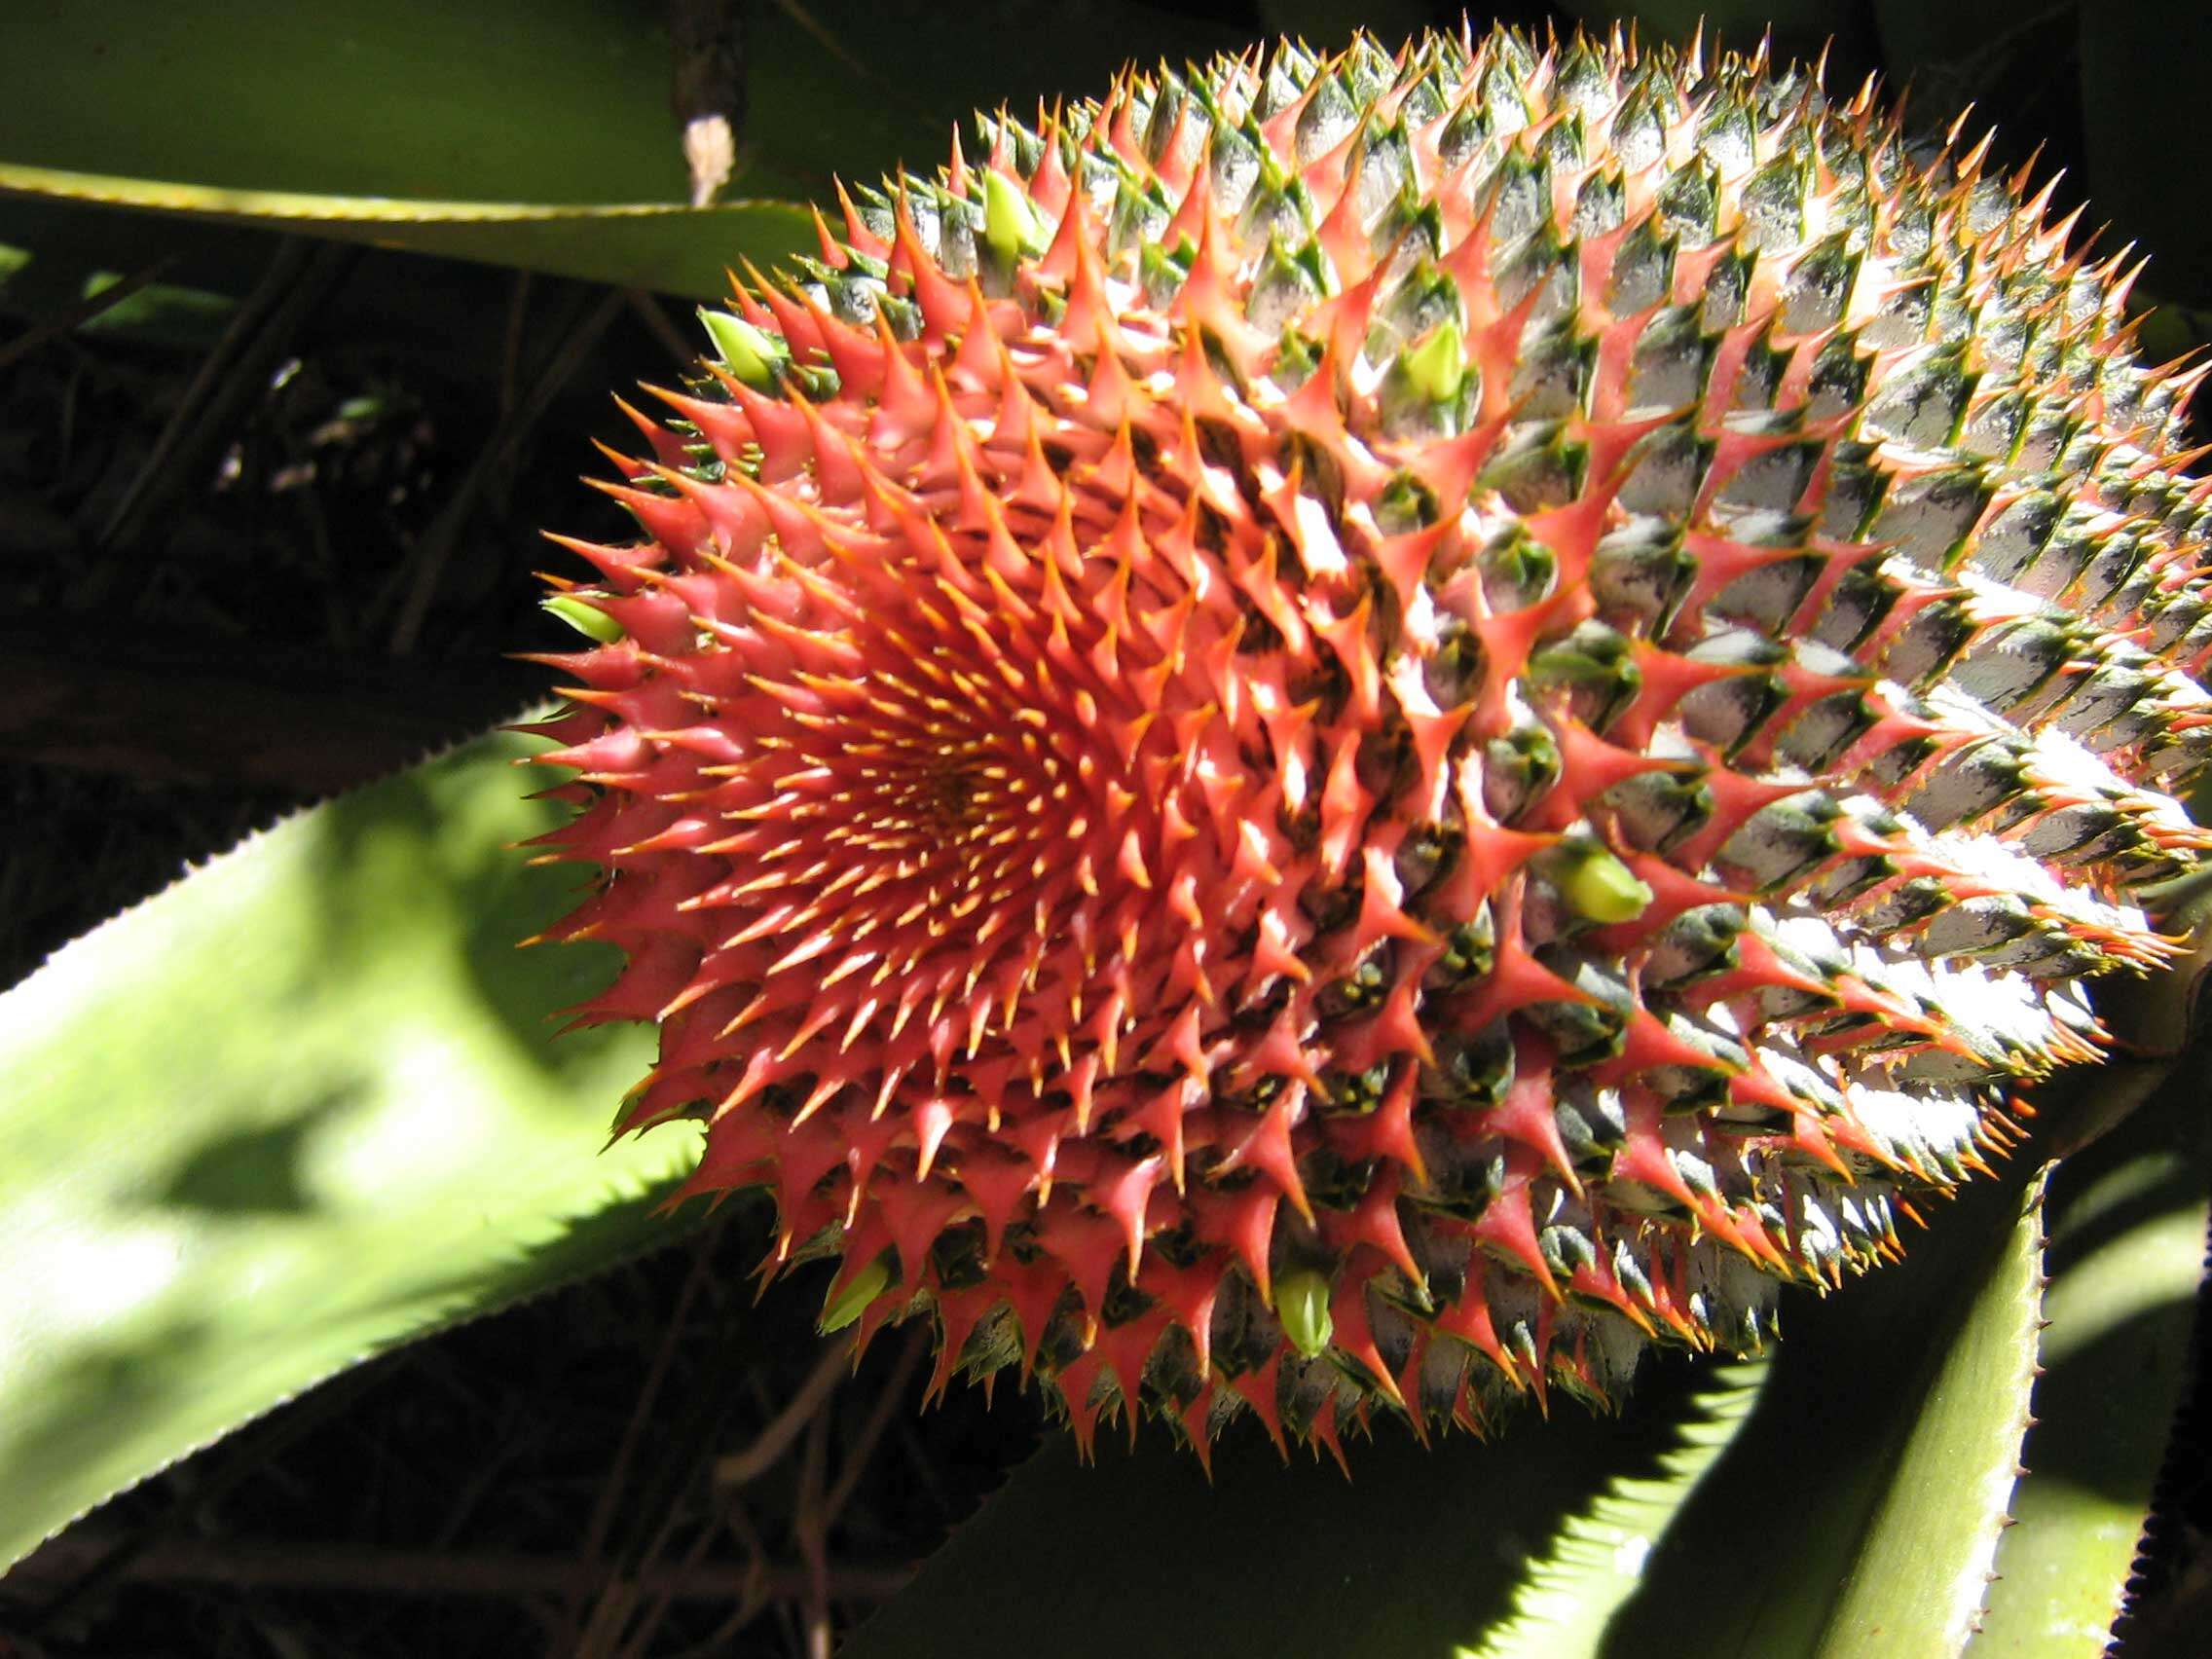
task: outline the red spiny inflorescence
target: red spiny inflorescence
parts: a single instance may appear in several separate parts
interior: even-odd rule
[[[628,965],[583,1018],[658,1022],[661,1055],[623,1122],[707,1121],[693,1193],[773,1190],[783,1257],[839,1254],[828,1322],[935,1319],[940,1370],[1042,1372],[1086,1440],[1102,1410],[1158,1409],[1201,1448],[1235,1410],[1323,1443],[1377,1409],[1479,1426],[1516,1391],[1612,1397],[1645,1343],[1756,1347],[1782,1281],[1825,1284],[1895,1250],[1894,1215],[1984,1165],[2015,1085],[2095,1051],[2083,976],[2162,959],[2140,891],[2194,865],[2204,843],[2169,796],[2205,755],[2204,490],[2171,457],[2187,379],[2137,365],[2119,311],[2125,286],[1971,149],[1913,153],[1872,108],[1763,64],[1494,35],[1317,59],[1295,50],[1140,77],[1030,131],[998,119],[977,158],[858,203],[795,279],[754,279],[711,325],[719,352],[611,487],[646,539],[574,548],[600,574],[562,600],[604,643],[555,661],[573,684],[550,732],[583,812],[550,842],[606,874],[557,937],[612,940]]]

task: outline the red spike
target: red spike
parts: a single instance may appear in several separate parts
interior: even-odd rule
[[[1470,1236],[1499,1259],[1525,1270],[1551,1300],[1558,1301],[1563,1293],[1540,1248],[1530,1203],[1530,1186],[1539,1169],[1539,1155],[1526,1146],[1509,1146],[1504,1154],[1506,1174],[1499,1192],[1467,1229]]]
[[[1257,1370],[1243,1372],[1230,1379],[1231,1387],[1253,1408],[1281,1456],[1287,1461],[1288,1450],[1276,1399],[1279,1373],[1284,1351],[1279,1345]]]
[[[909,291],[922,316],[925,339],[934,344],[963,334],[976,313],[969,291],[947,275],[940,264],[922,245],[912,220],[907,191],[903,176],[895,203],[896,241],[893,256],[895,268],[905,272]]]
[[[877,341],[836,317],[810,297],[799,296],[816,335],[837,375],[843,395],[866,398],[878,396],[883,388],[886,366],[884,350]]]
[[[1262,1181],[1246,1187],[1225,1189],[1213,1187],[1193,1190],[1192,1198],[1195,1226],[1200,1239],[1227,1247],[1240,1261],[1263,1302],[1272,1304],[1270,1246],[1281,1192]]]

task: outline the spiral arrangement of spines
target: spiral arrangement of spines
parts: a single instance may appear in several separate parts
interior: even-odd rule
[[[1294,48],[1122,79],[1102,102],[983,124],[977,159],[846,199],[843,228],[791,279],[753,278],[713,327],[720,352],[611,486],[647,539],[575,548],[600,574],[568,594],[610,640],[555,661],[573,682],[549,754],[583,809],[549,851],[607,872],[556,937],[611,940],[629,966],[578,1018],[657,1020],[662,1051],[624,1122],[708,1121],[694,1193],[771,1187],[786,1259],[840,1255],[829,1321],[937,1320],[940,1387],[956,1367],[1042,1373],[1087,1440],[1101,1411],[1158,1410],[1202,1450],[1236,1410],[1323,1444],[1378,1410],[1479,1427],[1517,1391],[1612,1398],[1650,1341],[1744,1351],[1766,1339],[1779,1282],[1832,1283],[1897,1250],[1897,1216],[1985,1166],[2016,1086],[2098,1051],[2083,978],[2169,955],[2139,894],[2196,866],[2206,842],[2172,798],[2207,757],[2205,486],[2187,474],[2179,414],[2197,373],[2139,364],[2121,310],[2128,278],[1972,147],[1910,147],[1874,105],[1765,62],[1495,32],[1318,57]]]

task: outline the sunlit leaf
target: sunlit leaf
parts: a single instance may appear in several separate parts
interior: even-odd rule
[[[1904,1398],[1905,1431],[1818,1648],[1832,1659],[1945,1659],[1960,1652],[1977,1621],[2018,1467],[2035,1370],[2040,1313],[2042,1182],[2033,1182],[2010,1229],[1921,1387]]]
[[[590,996],[612,962],[593,947],[515,948],[563,910],[574,870],[530,866],[506,844],[543,830],[561,808],[522,798],[528,782],[509,766],[527,741],[498,735],[280,825],[77,942],[0,1001],[0,1565],[12,1561],[81,1511],[334,1372],[425,1331],[484,1311],[675,1235],[649,1201],[694,1151],[681,1131],[600,1149],[614,1104],[645,1065],[647,1038],[630,1031],[553,1038],[546,1012]]]
[[[2200,1076],[2191,1070],[2118,1130],[2075,1159],[2053,1182],[2047,1316],[2032,1429],[2023,1456],[2028,1469],[2012,1498],[2016,1524],[2003,1539],[1983,1629],[1970,1649],[1970,1659],[2096,1659],[2103,1654],[2145,1527],[2179,1399],[2189,1382],[2191,1334],[2203,1272],[2211,1167]]]
[[[1530,1564],[1512,1614],[1474,1649],[1460,1649],[1467,1659],[1549,1659],[1558,1654],[1599,1653],[1619,1611],[1640,1587],[1653,1540],[1664,1533],[1700,1479],[1724,1451],[1755,1400],[1767,1368],[1755,1364],[1718,1368],[1694,1408],[1677,1419],[1677,1446],[1661,1455],[1656,1474],[1616,1478],[1585,1512],[1569,1517],[1540,1556]]]
[[[1642,1580],[1593,1647],[1560,1650],[1621,1659],[1789,1659],[1958,1654],[1981,1595],[2025,1425],[2036,1318],[2038,1188],[2022,1171],[1970,1189],[1910,1240],[1903,1264],[1878,1271],[1817,1303],[1798,1297],[1784,1304],[1783,1331],[1756,1404],[1647,1554]]]

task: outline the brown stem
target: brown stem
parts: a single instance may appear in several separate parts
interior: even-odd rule
[[[842,1379],[851,1362],[852,1339],[847,1335],[826,1350],[813,1371],[785,1407],[746,1450],[716,1459],[711,1477],[718,1488],[743,1485],[772,1466],[813,1418],[818,1407]]]

